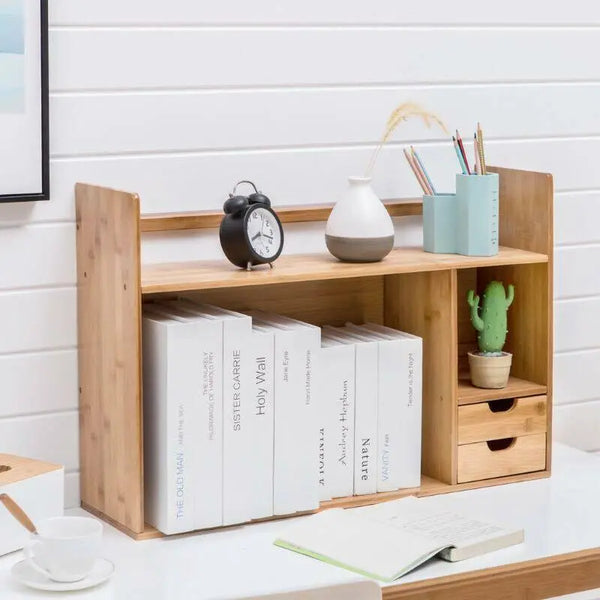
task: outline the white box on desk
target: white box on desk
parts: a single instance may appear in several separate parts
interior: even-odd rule
[[[59,465],[7,454],[0,454],[0,494],[6,493],[24,510],[34,523],[39,523],[42,519],[64,515],[64,468]],[[29,532],[12,516],[4,506],[0,503],[0,556],[23,548],[30,536]]]

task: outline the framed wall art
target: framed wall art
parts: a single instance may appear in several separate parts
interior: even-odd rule
[[[49,199],[49,142],[48,119],[48,31],[47,0],[0,0],[0,202],[17,202]]]

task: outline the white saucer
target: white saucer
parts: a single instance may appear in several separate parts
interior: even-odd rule
[[[107,580],[113,575],[115,567],[112,562],[103,558],[99,558],[96,562],[90,574],[81,580],[74,582],[59,582],[51,580],[32,568],[26,560],[21,561],[17,563],[12,567],[11,572],[14,578],[21,583],[27,586],[35,589],[51,591],[67,591],[87,589],[97,585]]]

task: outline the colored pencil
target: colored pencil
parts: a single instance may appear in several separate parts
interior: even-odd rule
[[[485,160],[484,145],[483,133],[479,121],[477,127],[477,136],[479,147],[480,154],[481,170],[483,175],[487,174],[486,164]]]
[[[423,191],[426,195],[430,195],[430,191],[427,186],[425,180],[422,179],[420,174],[408,150],[406,147],[403,151],[408,162]]]
[[[416,173],[425,189],[427,194],[431,195],[434,193],[427,180],[424,173],[421,168],[415,157],[409,152],[409,157],[414,167]]]
[[[474,142],[475,168],[475,172],[477,175],[481,175],[480,156],[479,151],[479,147],[477,138],[477,134],[474,134]]]
[[[456,139],[463,158],[464,163],[466,168],[467,174],[471,175],[471,170],[468,161],[466,153],[464,147],[463,142],[458,130],[456,130]]]
[[[420,170],[433,194],[437,193],[430,177],[429,176],[427,171],[416,150],[412,146],[410,147],[412,155],[416,161],[417,165],[420,169]]]
[[[467,174],[466,171],[466,167],[463,160],[461,152],[456,139],[453,135],[452,139],[454,147],[459,163],[461,170],[463,174]]]

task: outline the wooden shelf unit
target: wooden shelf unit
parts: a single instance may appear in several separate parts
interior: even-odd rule
[[[428,495],[549,476],[550,470],[552,379],[552,322],[553,188],[551,175],[510,169],[490,168],[500,174],[500,253],[492,258],[430,254],[414,248],[397,248],[381,263],[361,264],[340,263],[328,255],[282,256],[272,270],[241,271],[224,261],[196,261],[142,266],[140,252],[142,231],[216,227],[221,213],[211,212],[141,216],[138,195],[85,184],[76,185],[79,348],[81,495],[83,506],[137,539],[162,535],[144,523],[141,357],[141,301],[167,295],[186,295],[231,309],[263,308],[320,325],[372,321],[409,331],[424,338],[422,486],[418,489],[336,499],[321,506],[358,506],[411,494]],[[524,472],[519,471],[520,458],[514,449],[494,469],[503,468],[504,477],[485,477],[460,483],[459,457],[487,451],[458,445],[459,406],[501,399],[544,395],[547,400],[547,431],[536,438],[535,457],[523,457]],[[475,348],[475,337],[468,321],[466,290],[477,285],[478,289],[494,277],[515,284],[516,296],[509,313],[508,349],[513,353],[512,377],[506,390],[479,390],[458,377],[465,369],[466,351]],[[285,222],[317,221],[326,219],[331,206],[306,206],[277,210]],[[418,214],[421,203],[411,200],[385,203],[393,216]],[[531,435],[524,447],[533,446]]]

